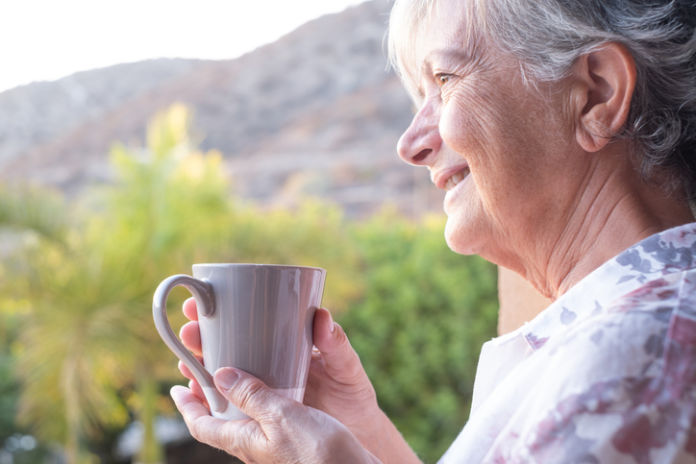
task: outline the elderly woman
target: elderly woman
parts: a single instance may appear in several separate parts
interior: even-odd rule
[[[427,167],[436,186],[445,190],[446,241],[455,252],[478,255],[519,273],[554,302],[524,327],[484,344],[479,364],[470,419],[441,462],[484,462],[595,463],[696,462],[696,228],[688,201],[696,196],[696,16],[694,0],[397,0],[390,19],[390,57],[419,109],[398,144],[398,153],[407,163]],[[374,391],[343,331],[325,310],[317,312],[314,327],[315,353],[304,405],[277,396],[255,378],[231,368],[216,373],[217,388],[253,419],[223,422],[210,416],[195,382],[190,390],[178,386],[171,392],[194,437],[251,462],[420,462],[376,404]],[[195,321],[182,328],[183,340],[194,350],[200,345]],[[183,310],[195,319],[191,300]]]

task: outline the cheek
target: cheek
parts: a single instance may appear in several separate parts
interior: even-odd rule
[[[481,153],[487,145],[487,141],[495,140],[490,132],[490,128],[496,128],[491,112],[492,104],[480,95],[475,95],[467,89],[461,89],[455,93],[443,103],[439,127],[442,140],[452,149],[460,154],[472,164],[476,162],[475,158],[477,153]]]
[[[455,103],[451,103],[444,108],[440,119],[439,129],[443,142],[453,150],[458,153],[466,157],[467,153],[471,151],[472,145],[476,139],[475,121],[466,112],[466,110],[462,104]]]

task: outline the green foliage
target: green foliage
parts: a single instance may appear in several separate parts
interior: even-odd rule
[[[0,189],[0,228],[9,228],[17,230],[29,231],[42,237],[57,242],[63,242],[66,226],[66,217],[60,213],[64,211],[64,205],[61,199],[56,195],[49,195],[45,192],[30,188],[22,188],[18,190]]]
[[[91,434],[99,431],[101,424],[126,424],[130,417],[122,391],[145,375],[160,380],[175,377],[176,369],[169,353],[156,335],[148,308],[151,304],[152,290],[165,275],[177,272],[223,240],[220,228],[215,225],[218,218],[225,218],[228,210],[226,181],[220,171],[220,155],[199,153],[189,146],[186,127],[188,116],[185,108],[177,106],[154,120],[149,132],[150,145],[146,150],[131,152],[122,147],[115,147],[112,153],[117,183],[90,197],[87,203],[73,210],[74,219],[67,227],[63,243],[40,239],[20,246],[4,265],[5,302],[11,297],[25,305],[17,357],[18,373],[23,386],[19,416],[44,439],[65,442],[70,462],[88,461],[84,450]],[[28,204],[10,210],[25,211]],[[59,211],[59,217],[69,217],[66,211]]]
[[[316,201],[308,200],[292,211],[284,210],[273,210],[261,211],[251,208],[242,209],[238,212],[229,228],[228,247],[219,249],[219,259],[230,262],[262,262],[280,264],[295,264],[321,267],[327,269],[327,280],[324,295],[323,304],[339,312],[345,309],[347,305],[361,290],[358,263],[351,237],[347,230],[341,212],[334,206],[323,204]]]
[[[339,316],[378,391],[380,403],[421,456],[435,461],[463,424],[468,412],[475,365],[481,342],[494,334],[496,305],[495,270],[480,259],[457,256],[444,245],[441,220],[409,221],[395,213],[385,212],[360,225],[346,220],[339,208],[311,199],[292,210],[265,210],[243,203],[232,194],[219,153],[198,151],[189,136],[190,115],[186,108],[178,104],[156,117],[148,129],[147,146],[138,150],[116,144],[111,154],[116,181],[69,205],[55,195],[34,191],[0,192],[0,233],[7,234],[13,246],[0,248],[0,433],[6,437],[21,429],[7,420],[14,412],[18,395],[20,427],[28,427],[43,440],[63,442],[70,463],[96,461],[87,448],[103,441],[97,434],[123,426],[134,417],[149,425],[156,414],[173,412],[162,387],[182,380],[173,357],[155,332],[150,309],[153,289],[168,274],[189,273],[194,262],[262,262],[322,266],[328,271],[324,303]],[[140,457],[141,462],[158,461],[161,452],[151,440]],[[170,304],[177,306],[187,294],[183,289],[174,293]],[[171,311],[173,325],[184,323],[180,311]]]
[[[496,314],[496,273],[493,266],[479,258],[458,256],[447,248],[442,237],[443,224],[440,220],[413,223],[393,214],[385,213],[365,224],[356,226],[355,233],[363,261],[363,273],[368,284],[364,294],[340,320],[373,382],[382,408],[395,423],[408,441],[426,462],[434,462],[444,451],[464,424],[469,412],[473,381],[480,344],[495,334]]]
[[[10,338],[14,330],[7,326],[14,323],[13,318],[8,317],[4,318],[5,323],[0,326],[0,340],[4,341],[4,344],[0,345],[0,445],[17,431],[14,421],[14,417],[16,412],[16,407],[19,397],[19,384],[16,378],[13,374],[15,360],[11,352],[11,347],[14,341]]]

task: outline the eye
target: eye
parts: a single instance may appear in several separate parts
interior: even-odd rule
[[[435,77],[436,83],[440,86],[442,86],[449,82],[452,76],[451,74],[443,73],[438,73],[433,77]]]

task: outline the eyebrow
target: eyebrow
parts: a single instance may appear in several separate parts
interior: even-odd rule
[[[435,49],[429,52],[425,57],[420,67],[420,74],[416,80],[417,84],[416,89],[419,95],[422,99],[424,96],[424,91],[422,85],[422,76],[429,73],[429,69],[433,60],[433,57],[443,57],[447,60],[456,61],[466,63],[472,62],[475,59],[471,51],[461,48],[441,48],[439,49]]]
[[[469,50],[462,48],[442,48],[430,51],[426,56],[423,62],[423,67],[430,64],[435,56],[443,57],[448,60],[451,60],[463,62],[470,62],[474,60],[474,54]]]
[[[434,57],[443,57],[449,61],[455,61],[466,64],[471,62],[476,59],[475,47],[463,47],[453,47],[439,48],[432,50],[425,56],[421,65],[418,69],[417,73],[410,73],[412,85],[409,87],[416,92],[417,96],[423,99],[425,94],[422,83],[422,78],[424,74],[429,74],[429,68]],[[413,94],[411,99],[414,99]]]

